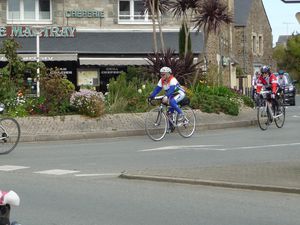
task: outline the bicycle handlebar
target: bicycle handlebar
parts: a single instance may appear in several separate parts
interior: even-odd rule
[[[156,96],[153,98],[148,98],[148,104],[152,105],[152,106],[156,105],[153,103],[153,100],[162,100],[164,98],[163,94],[162,96]]]

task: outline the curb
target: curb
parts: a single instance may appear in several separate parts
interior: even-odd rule
[[[70,133],[40,134],[22,134],[22,130],[21,133],[20,142],[28,142],[47,141],[51,141],[74,140],[90,139],[105,138],[114,138],[119,137],[138,136],[147,135],[144,129],[140,128],[135,130],[117,130],[107,131],[85,132]],[[235,121],[219,123],[197,124],[196,126],[196,130],[211,130],[231,128],[238,127],[242,127],[253,126],[257,124],[257,120],[246,120],[244,121]]]
[[[263,191],[276,192],[287,193],[300,194],[300,188],[286,187],[279,186],[265,185],[252,184],[242,183],[228,182],[222,181],[204,180],[200,179],[178,178],[174,177],[156,176],[141,175],[129,174],[125,172],[120,175],[119,178],[128,179],[142,180],[149,181],[164,182],[175,183],[186,184],[197,185],[210,186],[228,188],[241,189],[252,190]]]

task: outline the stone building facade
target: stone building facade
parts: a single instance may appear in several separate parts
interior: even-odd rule
[[[235,7],[240,7],[235,9],[237,22],[236,20],[234,31],[235,44],[234,47],[235,56],[239,62],[238,66],[239,66],[242,72],[242,76],[247,78],[247,81],[244,80],[244,86],[251,86],[251,79],[255,72],[259,70],[262,65],[268,65],[273,66],[272,55],[273,50],[272,47],[272,29],[269,22],[262,0],[239,0],[239,4],[235,4]],[[246,10],[241,6],[245,7],[246,5],[249,10]]]
[[[76,84],[80,83],[79,79],[82,74],[88,74],[98,86],[99,81],[104,86],[111,76],[118,74],[129,65],[146,65],[145,57],[153,50],[152,17],[146,12],[141,14],[143,7],[143,1],[125,0],[87,0],[83,1],[75,0],[34,0],[30,1],[20,0],[0,0],[0,42],[12,34],[24,46],[18,53],[27,55],[29,60],[35,60],[36,48],[36,32],[32,28],[39,29],[41,61],[63,69],[68,74],[68,78]],[[229,13],[233,15],[235,22],[231,24],[222,26],[220,32],[210,35],[207,48],[208,62],[217,66],[219,75],[217,83],[233,87],[237,86],[236,75],[236,68],[240,66],[246,75],[252,75],[258,66],[269,63],[272,52],[272,41],[271,28],[261,0],[222,0],[228,7]],[[161,21],[163,26],[166,48],[171,48],[178,52],[178,33],[181,22],[168,13],[162,16]],[[203,51],[203,33],[192,32],[192,49],[196,58]]]

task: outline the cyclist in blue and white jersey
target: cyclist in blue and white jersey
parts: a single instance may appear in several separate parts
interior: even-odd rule
[[[171,106],[170,112],[173,113],[175,108],[179,115],[178,120],[179,122],[184,120],[184,116],[182,111],[178,105],[178,103],[186,96],[185,91],[181,86],[176,78],[172,75],[172,71],[171,68],[167,67],[162,67],[160,70],[160,74],[161,78],[158,83],[156,87],[149,97],[151,99],[153,99],[163,88],[165,92],[165,96],[162,100],[163,103]]]

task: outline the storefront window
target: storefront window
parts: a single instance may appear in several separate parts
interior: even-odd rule
[[[144,10],[144,2],[141,0],[119,0],[119,23],[147,23],[151,22],[148,14],[149,13]]]
[[[51,23],[51,0],[8,0],[8,14],[7,23],[19,23],[23,24],[30,23],[36,23],[40,22],[45,23]]]

